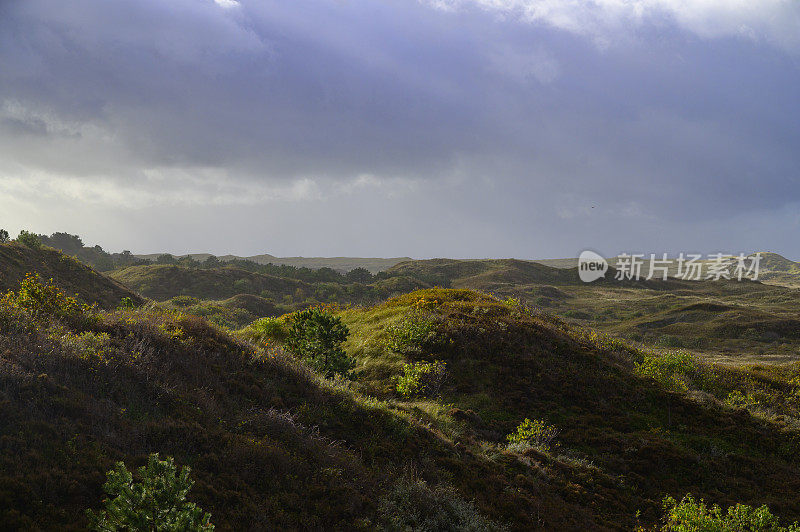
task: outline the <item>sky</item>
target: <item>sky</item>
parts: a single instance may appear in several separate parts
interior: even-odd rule
[[[22,228],[41,233],[67,231],[111,251],[326,256],[497,257],[538,258],[573,257],[588,248],[607,256],[623,253],[775,251],[798,261],[800,254],[800,5],[797,0],[83,0],[0,0],[0,225],[14,235]]]

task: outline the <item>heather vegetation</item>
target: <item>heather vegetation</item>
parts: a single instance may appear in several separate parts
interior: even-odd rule
[[[546,297],[557,310],[572,300],[578,312],[587,298],[561,282],[561,274],[538,264],[525,274],[544,276],[548,285],[513,295],[508,285],[526,286],[521,273],[505,269],[493,294],[458,288],[418,288],[426,279],[458,284],[467,276],[498,280],[481,262],[443,262],[414,279],[408,264],[376,279],[361,272],[343,274],[347,281],[314,283],[218,265],[195,269],[173,264],[140,265],[116,272],[139,275],[164,297],[151,301],[48,247],[12,242],[0,246],[8,292],[0,300],[0,522],[8,529],[192,530],[291,529],[481,530],[793,530],[800,508],[792,494],[800,488],[800,368],[797,363],[725,366],[714,363],[705,348],[686,347],[687,342],[635,340],[590,326],[591,320],[558,316],[533,301]],[[709,312],[726,315],[724,304],[677,302],[660,293],[650,313],[660,316],[679,305],[692,320]],[[759,306],[783,293],[754,284],[728,297],[752,298]],[[680,283],[674,298],[701,297]],[[639,288],[625,288],[630,298],[640,298]],[[749,332],[741,342],[762,342]]]

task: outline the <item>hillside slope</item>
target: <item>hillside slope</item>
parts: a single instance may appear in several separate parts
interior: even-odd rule
[[[0,244],[0,291],[4,292],[18,287],[21,280],[30,272],[37,273],[44,279],[53,279],[62,289],[87,303],[96,303],[103,308],[115,308],[123,297],[130,297],[135,303],[142,303],[141,298],[123,285],[102,275],[74,259],[56,250],[44,247],[35,249],[13,242],[6,244]]]
[[[490,461],[480,451],[437,430],[416,415],[320,378],[288,356],[244,343],[196,318],[191,318],[149,307],[97,315],[44,316],[20,306],[0,309],[0,452],[0,520],[6,529],[78,530],[86,526],[83,509],[100,505],[104,474],[118,459],[136,467],[152,452],[173,456],[179,464],[191,465],[196,483],[190,497],[210,513],[219,530],[316,529],[402,529],[414,519],[431,519],[452,527],[471,525],[473,530],[500,530],[489,518],[517,530],[530,530],[542,524],[570,531],[597,527],[591,511],[518,477],[524,470]]]
[[[527,310],[513,301],[506,303],[466,290],[421,290],[373,308],[348,310],[342,313],[353,334],[347,345],[361,363],[360,384],[364,392],[383,397],[393,397],[396,376],[407,361],[445,361],[449,376],[437,401],[418,399],[407,404],[410,411],[450,429],[462,441],[482,449],[510,471],[518,470],[529,490],[547,489],[593,513],[596,523],[615,528],[634,528],[633,516],[638,509],[646,521],[656,520],[660,498],[667,494],[679,498],[688,492],[722,503],[767,504],[791,521],[800,517],[800,501],[789,495],[800,489],[799,470],[794,453],[800,450],[800,411],[793,401],[791,379],[800,373],[797,366],[788,367],[781,378],[766,370],[734,370],[705,365],[684,357],[685,371],[672,368],[670,360],[571,326],[553,317]],[[560,448],[546,453],[536,449],[516,453],[504,450],[504,438],[525,418],[543,419],[560,429]],[[421,336],[425,339],[401,353],[391,350],[391,338],[405,338],[432,321],[436,332]],[[727,404],[732,393],[758,398],[755,418],[747,411]],[[657,367],[658,382],[637,367]],[[445,417],[436,405],[451,405]]]
[[[411,293],[376,306],[338,311],[352,331],[345,349],[357,359],[358,380],[351,383],[324,380],[276,346],[248,343],[199,319],[153,306],[88,314],[81,310],[31,309],[27,300],[0,307],[0,485],[0,520],[7,529],[82,529],[86,524],[83,509],[100,506],[104,474],[118,459],[137,467],[154,451],[191,466],[197,483],[190,497],[210,513],[219,530],[278,529],[402,529],[427,520],[448,529],[501,530],[609,530],[634,528],[637,510],[644,525],[657,522],[662,496],[690,493],[722,503],[768,504],[783,520],[800,518],[800,503],[785,494],[800,490],[800,470],[794,458],[800,449],[800,411],[790,398],[797,367],[770,373],[693,365],[683,373],[654,380],[637,369],[650,355],[519,305],[467,290],[428,289]],[[404,398],[394,389],[404,362],[436,359],[446,363],[448,376],[438,396]],[[561,430],[554,447],[506,446],[505,437],[525,418],[543,419]],[[406,342],[400,352],[386,341],[420,319],[433,327],[415,344]],[[753,413],[726,402],[733,393],[757,399],[769,414]]]

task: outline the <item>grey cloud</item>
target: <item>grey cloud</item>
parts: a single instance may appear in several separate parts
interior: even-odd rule
[[[14,212],[30,220],[45,219],[57,231],[58,201],[88,205],[86,224],[103,214],[102,202],[132,209],[115,215],[139,223],[176,222],[169,205],[191,217],[191,208],[204,208],[201,224],[234,223],[241,234],[254,220],[272,224],[301,210],[309,223],[288,235],[259,243],[239,242],[253,253],[280,247],[292,255],[291,241],[317,246],[354,245],[343,234],[354,231],[373,243],[374,254],[535,255],[562,253],[586,239],[601,239],[610,246],[662,239],[665,246],[686,235],[686,220],[716,228],[721,239],[723,223],[745,215],[755,227],[766,227],[756,220],[789,220],[800,196],[800,119],[796,89],[800,84],[797,57],[771,42],[788,42],[760,11],[752,24],[769,39],[732,38],[728,26],[702,26],[697,12],[683,12],[667,1],[647,4],[670,18],[637,26],[630,45],[598,48],[592,33],[474,9],[435,10],[428,3],[301,0],[290,2],[244,0],[226,9],[211,0],[75,0],[10,0],[0,4],[0,186],[21,204]],[[311,229],[324,219],[334,234],[316,237]],[[362,229],[354,212],[375,217],[374,225]],[[789,241],[793,226],[784,224],[775,241]],[[31,210],[44,190],[49,209]],[[376,241],[399,225],[391,244]],[[748,16],[736,11],[730,20]]]

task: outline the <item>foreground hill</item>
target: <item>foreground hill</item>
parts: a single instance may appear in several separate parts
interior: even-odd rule
[[[356,383],[325,381],[278,347],[247,342],[198,319],[152,306],[96,314],[13,299],[0,310],[0,521],[8,529],[82,529],[86,524],[83,509],[99,506],[104,474],[117,459],[138,467],[152,451],[175,457],[177,463],[191,465],[196,485],[190,497],[209,513],[220,530],[279,529],[412,529],[426,523],[435,529],[500,530],[605,530],[635,527],[639,510],[644,525],[657,521],[662,496],[690,492],[720,502],[768,503],[783,519],[800,518],[800,506],[790,494],[800,489],[797,405],[788,400],[794,369],[778,372],[720,370],[687,362],[678,366],[519,306],[466,290],[424,290],[396,298],[378,306],[340,311],[352,332],[346,350],[358,360]],[[439,396],[404,398],[394,388],[404,362],[435,359],[446,363],[447,375]],[[543,419],[560,429],[556,446],[506,446],[505,437],[525,418]],[[727,400],[734,393],[755,398],[769,413],[750,412]]]
[[[409,360],[445,361],[449,376],[438,400],[413,402],[406,407],[432,423],[449,428],[454,438],[484,449],[490,458],[512,471],[522,466],[516,487],[527,484],[529,490],[548,489],[566,500],[590,510],[597,525],[632,528],[630,517],[639,508],[648,519],[655,519],[658,499],[668,493],[678,498],[688,491],[722,503],[767,503],[791,520],[800,517],[800,504],[792,495],[800,486],[795,476],[800,471],[793,454],[799,450],[798,409],[789,380],[800,373],[797,365],[777,370],[725,369],[699,363],[688,356],[657,355],[572,327],[558,319],[524,309],[515,301],[504,302],[466,290],[431,290],[412,293],[371,309],[352,309],[343,314],[353,333],[348,344],[362,365],[360,384],[366,392],[389,398],[394,392],[394,377]],[[560,429],[560,450],[528,450],[518,454],[503,452],[504,439],[523,418],[542,418]],[[414,331],[427,322],[436,324],[420,343],[396,350],[398,331]],[[755,418],[729,397],[749,397]],[[446,414],[439,405],[451,405]]]
[[[53,279],[62,289],[87,303],[96,303],[103,308],[113,308],[119,305],[122,298],[129,297],[136,303],[141,303],[141,298],[133,292],[119,283],[100,274],[73,258],[47,247],[33,248],[14,242],[0,245],[0,291],[4,292],[18,287],[21,280],[30,272],[37,273],[45,279]]]

